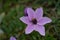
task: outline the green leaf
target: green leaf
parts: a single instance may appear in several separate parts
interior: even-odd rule
[[[57,39],[52,36],[53,35],[48,35],[48,33],[45,37],[45,40],[55,40]]]
[[[60,15],[60,8],[57,9],[57,14]]]
[[[5,13],[1,13],[3,14],[0,14],[0,23],[1,23],[5,15]]]

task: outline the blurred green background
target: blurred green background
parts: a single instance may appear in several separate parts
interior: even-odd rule
[[[10,36],[14,36],[17,40],[60,40],[60,0],[0,0],[0,40],[9,40]],[[46,36],[42,36],[37,32],[35,31],[28,35],[27,36],[24,32],[25,27],[26,29],[26,24],[25,24],[18,19],[23,16],[24,16],[24,9],[27,7],[31,7],[35,9],[39,7],[43,7],[44,11],[44,16],[46,16],[52,19],[52,22],[48,24],[45,25],[46,32]]]

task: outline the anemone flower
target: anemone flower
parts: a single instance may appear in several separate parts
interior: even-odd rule
[[[26,24],[27,24],[27,26],[25,30],[25,34],[30,34],[33,30],[34,32],[34,30],[38,32],[43,36],[45,36],[45,29],[44,25],[51,22],[52,20],[51,19],[47,17],[43,17],[43,8],[41,6],[39,9],[38,7],[35,11],[31,8],[27,8],[27,12],[28,16],[24,16],[19,19]]]
[[[16,40],[16,38],[12,36],[11,35],[10,40]]]

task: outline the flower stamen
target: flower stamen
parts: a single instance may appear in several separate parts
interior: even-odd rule
[[[34,24],[37,24],[37,20],[36,19],[32,19],[32,21],[30,21]]]

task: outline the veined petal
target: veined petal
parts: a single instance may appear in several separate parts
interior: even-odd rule
[[[45,27],[44,26],[36,25],[35,30],[39,32],[42,36],[45,36]]]
[[[21,17],[20,20],[25,23],[28,24],[30,24],[29,19],[27,16],[23,16],[25,17]]]
[[[31,8],[27,8],[27,11],[29,19],[32,20],[34,17],[35,19],[35,13],[33,9]]]
[[[11,35],[10,40],[16,40],[16,38],[12,36]]]
[[[39,20],[42,16],[43,18],[43,8],[41,7],[39,8],[37,8],[36,11],[35,10],[37,20]]]
[[[33,25],[28,25],[25,30],[26,35],[27,34],[30,34],[34,29]]]
[[[43,17],[37,24],[42,25],[44,25],[51,22],[52,20],[51,19],[47,17]]]

